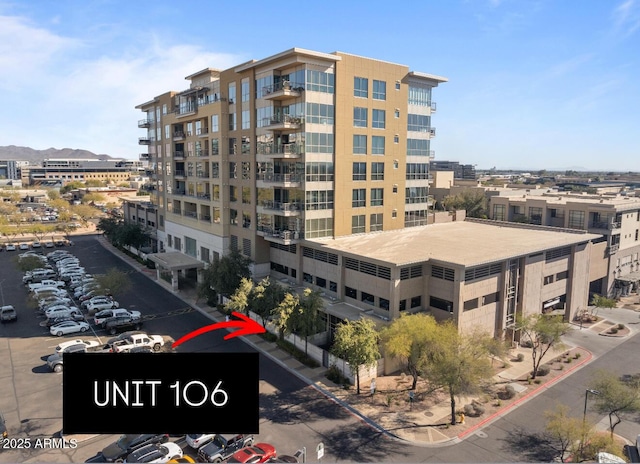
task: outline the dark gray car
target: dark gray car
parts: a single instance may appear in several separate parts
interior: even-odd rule
[[[104,459],[104,462],[121,462],[132,452],[147,445],[155,443],[164,443],[168,441],[168,435],[162,434],[124,434],[115,442],[109,445],[103,449],[101,454]]]

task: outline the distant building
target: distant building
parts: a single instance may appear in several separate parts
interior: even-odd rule
[[[462,165],[456,161],[430,160],[429,169],[431,172],[438,171],[453,171],[455,179],[461,179],[474,180],[477,178],[475,166],[470,164]]]
[[[27,168],[29,165],[29,161],[17,161],[11,160],[1,161],[0,159],[0,178],[10,180],[21,180],[21,172],[23,168]]]
[[[31,166],[27,169],[22,170],[22,181],[31,185],[63,185],[69,182],[95,180],[117,183],[128,181],[131,176],[140,175],[144,170],[145,163],[141,161],[124,160],[76,159],[48,159],[43,161],[42,166]]]

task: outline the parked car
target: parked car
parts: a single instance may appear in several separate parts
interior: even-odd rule
[[[113,309],[105,309],[98,312],[94,315],[94,323],[97,325],[102,325],[107,319],[112,318],[118,316],[129,316],[133,318],[140,318],[142,314],[138,311],[131,311],[127,309],[123,308],[117,308]]]
[[[97,311],[105,309],[110,309],[119,308],[119,303],[113,300],[104,298],[106,299],[103,299],[92,301],[86,306],[87,310],[92,311]]]
[[[48,318],[44,321],[40,323],[40,326],[49,328],[54,325],[64,322],[69,321],[85,321],[84,315],[76,313],[72,313],[71,315],[65,316],[60,316],[52,318]]]
[[[45,248],[54,248],[54,242],[45,242]]]
[[[222,435],[216,434],[211,440],[201,445],[198,450],[198,457],[201,462],[217,463],[225,460],[242,448],[244,448],[252,445],[255,438],[251,435],[246,436],[241,434],[230,438],[227,438]]]
[[[109,445],[102,450],[101,454],[104,460],[100,462],[113,462],[122,460],[134,451],[149,444],[158,443],[164,443],[168,441],[168,435],[164,434],[124,434],[115,442]]]
[[[8,251],[16,251],[16,246],[13,244],[10,243],[6,245],[5,250]]]
[[[277,457],[276,449],[272,445],[265,443],[256,443],[258,444],[243,448],[237,451],[228,459],[227,463],[263,463],[269,460],[269,459]]]
[[[62,343],[56,346],[55,351],[57,353],[61,352],[65,352],[68,348],[72,346],[79,345],[83,346],[86,348],[96,347],[100,345],[96,340],[73,339]]]
[[[75,314],[82,315],[82,313],[77,307],[64,305],[56,305],[47,308],[44,313],[47,318],[52,318],[65,316],[69,316]]]
[[[187,445],[196,450],[201,446],[207,443],[215,438],[216,434],[211,433],[209,434],[187,434],[185,438]]]
[[[42,246],[40,242],[38,241],[34,241],[31,245],[32,249],[41,248]]]
[[[138,449],[127,456],[124,462],[127,463],[166,463],[173,459],[177,459],[183,456],[183,452],[181,447],[175,443],[171,442],[166,442],[162,444],[154,443]]]
[[[120,332],[132,330],[139,330],[142,326],[142,319],[129,316],[117,316],[108,319],[102,323],[102,328],[106,330],[110,335],[114,335]]]
[[[0,307],[0,323],[13,322],[17,321],[17,313],[15,309],[12,305],[7,305]]]
[[[105,350],[100,346],[88,346],[81,344],[76,344],[68,346],[65,350],[50,355],[47,359],[47,364],[50,369],[54,372],[59,373],[63,371],[63,366],[64,354],[69,353],[76,353],[99,352]]]
[[[72,303],[71,299],[67,297],[49,296],[39,300],[39,306],[40,310],[44,312],[51,307],[58,305],[71,305]]]
[[[60,336],[67,334],[69,334],[81,332],[85,332],[90,329],[89,324],[83,321],[66,321],[59,324],[54,325],[50,327],[50,331],[51,335]]]
[[[20,243],[19,245],[19,249],[22,250],[29,250],[29,245],[26,243]]]

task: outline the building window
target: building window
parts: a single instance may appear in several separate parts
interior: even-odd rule
[[[545,276],[543,281],[544,285],[548,285],[554,282],[554,276],[552,275],[548,275],[550,276]]]
[[[371,190],[371,201],[370,199],[371,206],[382,206],[383,204],[383,189],[381,188],[374,188],[372,189]]]
[[[553,208],[555,209],[550,209],[550,214],[552,218],[563,219],[565,218],[565,211],[562,209],[557,209]]]
[[[353,189],[352,194],[352,207],[362,207],[366,206],[366,189]]]
[[[408,103],[413,105],[424,106],[431,106],[431,87],[419,87],[415,85],[409,85]]]
[[[232,131],[236,130],[237,128],[237,121],[236,114],[237,113],[233,112],[229,114],[229,130]]]
[[[352,180],[357,181],[362,181],[366,180],[366,163],[362,162],[354,162],[353,165],[353,171]]]
[[[236,84],[233,82],[228,84],[228,95],[229,103],[231,104],[235,103],[236,99]]]
[[[407,139],[407,155],[418,156],[430,156],[430,141],[421,139]]]
[[[384,155],[385,153],[385,137],[383,136],[372,136],[372,154],[375,155]]]
[[[306,133],[306,143],[305,148],[306,152],[311,153],[333,153],[334,149],[334,135],[325,133]]]
[[[367,127],[368,119],[368,112],[367,108],[359,107],[354,107],[354,120],[353,125],[356,127]]]
[[[219,172],[219,163],[217,162],[212,162],[211,165],[211,177],[215,179],[219,178],[220,173]]]
[[[248,162],[242,162],[241,166],[242,168],[242,179],[246,180],[250,180],[251,179],[250,170],[250,163]]]
[[[585,211],[580,211],[570,210],[569,215],[568,228],[577,229],[584,229]]]
[[[504,221],[506,220],[505,209],[506,211],[505,205],[502,205],[497,204],[493,205],[493,219],[499,221]]]
[[[347,286],[345,286],[345,296],[350,298],[357,299],[357,290]]]
[[[396,119],[400,117],[400,112],[397,108],[394,112],[394,116]]]
[[[385,110],[373,109],[372,112],[372,127],[375,128],[379,128],[384,129],[386,126],[386,122],[385,120],[386,116],[386,112]]]
[[[236,200],[237,202],[237,187],[235,186],[229,186],[229,201],[235,202]]]
[[[235,209],[231,209],[229,210],[230,212],[229,216],[230,218],[230,224],[233,225],[238,225],[238,211]]]
[[[218,155],[219,153],[219,141],[216,137],[215,139],[211,139],[211,154],[214,155]]]
[[[230,246],[231,250],[238,250],[238,237],[234,235],[230,235]]]
[[[326,279],[320,277],[316,277],[316,283],[315,281],[316,286],[320,287],[321,288],[326,288],[327,284],[327,283]]]
[[[324,124],[333,125],[334,123],[334,106],[325,104],[316,103],[312,103],[308,102],[306,105],[306,109],[305,122],[308,123]]]
[[[245,212],[242,213],[243,218],[242,227],[245,228],[250,229],[251,227],[251,213]],[[250,254],[244,253],[245,255],[250,256]]]
[[[568,279],[568,271],[563,271],[556,274],[556,281],[564,280]]]
[[[497,292],[496,293],[492,293],[484,296],[482,298],[482,305],[485,305],[495,303],[500,301],[500,294],[501,293]]]
[[[333,209],[334,205],[334,199],[333,190],[323,191],[314,190],[305,192],[305,208],[307,211],[312,210],[320,210]]]
[[[243,81],[241,84],[241,102],[245,102],[250,100],[250,86],[248,81]]]
[[[373,99],[378,100],[386,100],[386,83],[385,81],[373,80],[373,91],[372,95]]]
[[[434,308],[449,312],[449,313],[453,313],[453,302],[442,299],[432,296],[431,296],[429,301],[429,305]]]
[[[354,77],[354,96],[357,97],[368,98],[368,78]]]
[[[401,83],[400,81],[396,81],[395,84],[395,90],[399,91],[401,87]]]
[[[425,115],[415,114],[408,114],[407,129],[409,131],[425,133],[430,131],[430,117]]]
[[[228,152],[230,155],[234,155],[237,154],[238,150],[237,149],[237,140],[235,137],[231,137],[228,139],[229,143],[228,148]]]
[[[246,110],[247,111],[242,111],[241,115],[242,121],[241,120],[242,128],[243,129],[250,129],[251,125],[250,118],[250,111]]]
[[[383,215],[384,214],[381,213],[377,214],[371,214],[370,217],[370,230],[371,232],[376,231],[382,231],[383,229]]]
[[[406,300],[400,300],[399,303],[399,311],[401,312],[406,310]]]
[[[372,295],[366,292],[362,291],[361,294],[361,301],[368,304],[373,305],[375,304],[375,299],[374,295]]]
[[[384,163],[380,162],[375,162],[371,163],[371,180],[384,180]]]
[[[211,261],[210,255],[210,251],[208,248],[200,246],[200,257],[201,261],[208,263],[212,262]]]
[[[174,249],[181,251],[182,247],[181,246],[181,238],[175,237],[174,238]]]
[[[463,307],[464,311],[472,310],[478,308],[479,298],[475,298],[470,300],[464,302],[464,303]]]
[[[417,308],[421,306],[421,296],[414,296],[416,297],[412,297],[410,301],[410,307],[413,308]]]
[[[365,135],[353,135],[353,154],[366,154],[367,152],[367,136]]]
[[[251,202],[251,191],[250,187],[242,187],[242,203],[245,204],[250,204]]]
[[[352,216],[352,234],[363,233],[365,232],[365,215],[355,215],[357,216]]]
[[[335,75],[331,73],[328,73],[320,71],[311,70],[307,70],[306,75],[306,90],[310,91],[314,91],[333,94],[335,89]]]
[[[406,180],[424,180],[428,179],[428,163],[407,163],[406,168]]]
[[[405,203],[408,204],[423,203],[427,203],[428,199],[428,187],[406,187],[405,190]]]
[[[232,179],[237,179],[237,163],[235,162],[229,162],[229,178]]]

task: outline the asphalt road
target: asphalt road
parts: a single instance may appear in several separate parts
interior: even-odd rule
[[[543,412],[560,403],[568,405],[577,417],[582,417],[586,389],[596,369],[607,369],[619,375],[639,372],[632,361],[640,346],[640,337],[636,336],[622,343],[583,332],[572,335],[577,342],[582,342],[596,354],[595,359],[584,367],[498,420],[457,444],[440,447],[422,447],[391,439],[381,434],[266,356],[260,354],[260,431],[255,440],[274,444],[279,454],[291,454],[304,446],[307,451],[307,462],[316,462],[316,447],[321,441],[324,445],[323,462],[547,462],[556,455],[543,436],[544,424]],[[0,409],[4,412],[11,435],[15,437],[51,437],[61,430],[61,388],[62,376],[50,372],[44,362],[59,340],[41,328],[35,311],[26,307],[27,292],[12,261],[17,252],[2,252],[0,256],[0,295],[6,304],[14,304],[21,315],[18,323],[0,327]],[[122,307],[139,310],[145,317],[143,329],[149,333],[166,335],[175,339],[212,321],[190,308],[181,300],[103,248],[93,236],[74,237],[75,246],[71,249],[91,274],[101,274],[114,267],[129,273],[133,289],[117,297]],[[81,462],[93,456],[118,436],[100,435],[81,443],[76,449],[55,450],[39,449],[0,451],[0,462]],[[199,352],[247,352],[253,349],[239,338],[223,341],[224,333],[213,331],[185,343],[177,350]],[[617,426],[617,433],[634,440],[638,429],[636,417]],[[589,408],[589,419],[604,419]],[[109,338],[98,332],[102,339]]]

